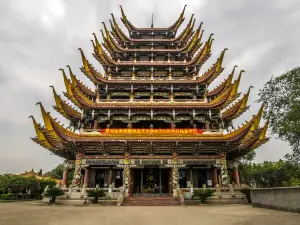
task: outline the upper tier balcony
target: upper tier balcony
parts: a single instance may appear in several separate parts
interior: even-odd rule
[[[174,100],[168,99],[152,99],[148,98],[150,99],[131,99],[133,100],[127,99],[101,99],[98,103],[104,102],[115,103],[133,103],[131,104],[140,103],[171,103],[169,104],[176,103],[187,103],[185,104],[194,103],[207,103],[207,99],[172,99]]]
[[[196,76],[190,77],[166,77],[168,76],[162,77],[156,77],[152,76],[146,77],[142,77],[134,76],[136,77],[128,76],[118,76],[114,77],[108,76],[107,79],[110,80],[115,81],[130,80],[147,81],[170,81],[174,80],[179,81],[191,81],[196,80]]]

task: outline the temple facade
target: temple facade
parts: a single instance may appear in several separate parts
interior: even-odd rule
[[[53,153],[65,159],[65,170],[62,184],[66,187],[69,168],[75,168],[71,187],[90,187],[112,188],[125,187],[127,194],[150,193],[167,193],[171,195],[179,188],[215,187],[217,184],[226,186],[231,183],[240,184],[238,173],[238,159],[267,141],[266,134],[268,122],[261,127],[259,126],[263,111],[263,107],[251,118],[237,129],[230,129],[233,121],[249,108],[247,104],[250,91],[242,95],[238,90],[243,71],[237,71],[236,65],[232,70],[216,88],[212,89],[211,84],[224,70],[222,63],[227,49],[225,48],[217,57],[214,64],[205,72],[200,69],[210,56],[213,43],[213,33],[205,41],[201,22],[198,26],[192,14],[181,33],[178,33],[179,28],[184,22],[185,7],[174,24],[166,28],[155,28],[152,22],[151,28],[136,28],[127,18],[121,6],[121,20],[127,29],[125,33],[119,26],[113,14],[110,23],[110,29],[103,22],[102,40],[94,33],[92,43],[94,51],[93,55],[102,67],[101,73],[91,64],[80,47],[79,50],[82,60],[81,72],[90,80],[94,87],[82,83],[69,67],[61,70],[65,87],[64,98],[57,94],[55,88],[51,86],[55,102],[54,109],[71,122],[65,127],[39,103],[44,124],[40,124],[31,116],[37,136],[31,139]]]

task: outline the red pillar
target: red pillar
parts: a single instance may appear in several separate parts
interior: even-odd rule
[[[235,184],[239,187],[240,186],[240,182],[238,170],[236,167],[234,170],[234,174]]]
[[[69,169],[67,165],[64,169],[63,175],[62,186],[62,187],[66,187],[67,185],[68,171]]]
[[[109,187],[112,183],[112,168],[109,168],[109,172],[108,181],[108,185]]]
[[[173,178],[172,169],[169,169],[169,190],[170,196],[172,196],[173,190],[172,185],[173,187]]]
[[[220,174],[218,174],[217,176],[218,180],[217,178],[218,181],[218,184],[221,185],[221,181]]]
[[[96,119],[95,118],[94,123],[93,129],[98,129],[98,120]]]
[[[218,184],[218,180],[217,169],[216,168],[212,168],[212,181],[213,187],[216,187],[216,184]]]
[[[86,187],[88,187],[89,179],[89,175],[90,169],[91,168],[87,167],[85,168],[84,183],[83,185]]]
[[[207,120],[205,123],[205,128],[206,130],[210,129],[209,124],[209,122]]]
[[[134,185],[133,180],[134,182],[135,172],[131,167],[130,169],[130,175],[131,173],[130,180],[130,190],[129,195],[132,196],[133,191],[134,193],[134,187],[135,189]]]

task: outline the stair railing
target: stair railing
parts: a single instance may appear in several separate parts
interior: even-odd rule
[[[184,197],[183,192],[179,189],[181,188],[177,188],[177,197],[179,202],[181,206],[182,206],[186,205],[184,203]]]
[[[120,190],[120,193],[117,200],[117,206],[122,206],[123,201],[125,196],[125,188],[122,187]]]

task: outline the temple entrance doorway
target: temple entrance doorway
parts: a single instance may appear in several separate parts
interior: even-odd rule
[[[132,185],[132,189],[131,189],[133,194],[150,195],[152,195],[165,194],[170,192],[170,186],[169,182],[170,170],[169,168],[160,168],[157,166],[148,166],[150,167],[145,166],[145,168],[137,169],[136,168],[132,169],[131,173]]]

